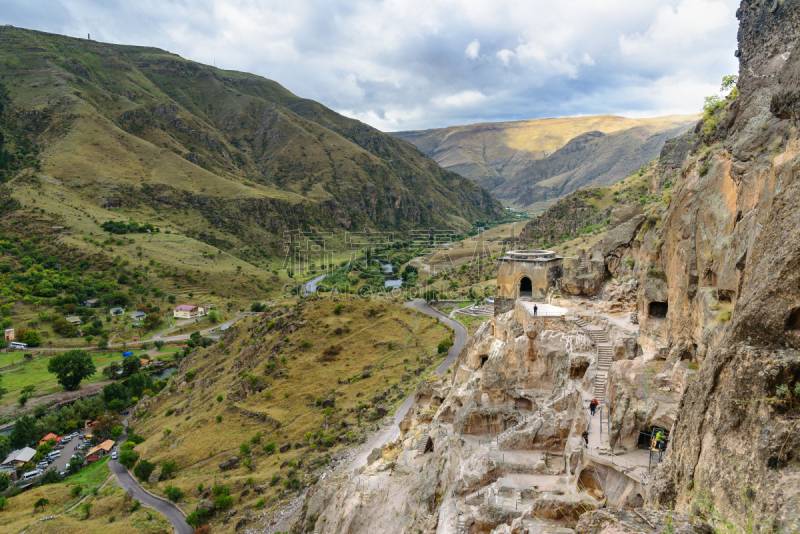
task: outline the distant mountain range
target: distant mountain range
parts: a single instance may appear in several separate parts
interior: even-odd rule
[[[485,123],[417,131],[393,132],[394,136],[411,142],[447,169],[457,172],[489,190],[504,203],[522,209],[541,211],[555,200],[581,187],[610,185],[617,182],[658,156],[665,140],[683,133],[699,119],[699,115],[677,115],[646,119],[632,119],[611,115],[583,117],[540,119],[511,122]]]

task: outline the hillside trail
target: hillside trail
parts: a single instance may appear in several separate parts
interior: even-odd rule
[[[379,448],[398,437],[400,432],[399,425],[414,404],[414,396],[412,392],[397,409],[393,418],[392,424],[376,432],[367,442],[359,448],[360,450],[351,462],[344,471],[351,471],[366,465],[367,458],[374,448]],[[453,345],[450,349],[446,358],[436,367],[435,372],[443,376],[447,370],[453,363],[467,340],[467,330],[460,322],[453,320],[430,307],[424,299],[415,299],[414,301],[405,303],[404,305],[418,310],[425,314],[438,319],[455,331],[455,340]]]

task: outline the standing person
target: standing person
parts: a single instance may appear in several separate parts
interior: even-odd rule
[[[584,441],[584,445],[587,449],[588,448],[589,436],[588,430],[586,429],[585,429],[582,434],[582,437]]]
[[[538,305],[536,304],[534,304],[534,316],[537,316],[538,314]]]
[[[599,403],[596,398],[592,400],[590,404],[590,410],[592,418],[595,414],[596,410],[596,408],[599,404]]]

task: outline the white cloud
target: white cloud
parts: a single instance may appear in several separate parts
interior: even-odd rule
[[[549,3],[527,0],[436,0],[350,0],[271,2],[252,0],[207,0],[204,4],[180,0],[60,0],[4,0],[4,23],[81,37],[90,32],[96,40],[165,48],[193,61],[254,73],[276,81],[300,96],[310,98],[377,127],[389,130],[426,128],[473,122],[603,113],[652,114],[699,111],[704,94],[713,93],[722,75],[734,73],[738,66],[733,54],[737,25],[734,14],[740,0],[576,0]]]
[[[511,59],[515,57],[515,53],[508,49],[504,49],[497,52],[496,55],[501,62],[506,66],[510,66]]]
[[[465,54],[468,59],[477,59],[479,55],[480,51],[480,41],[476,39],[470,42],[465,51]]]
[[[468,90],[460,93],[446,96],[438,96],[430,100],[435,106],[450,107],[460,107],[476,105],[486,99],[485,95],[479,91]]]

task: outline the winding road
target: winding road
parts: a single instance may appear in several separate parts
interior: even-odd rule
[[[374,448],[382,447],[386,443],[397,438],[400,432],[399,425],[415,402],[413,394],[408,396],[396,410],[392,425],[383,429],[375,434],[348,466],[345,470],[350,471],[366,465],[367,458]],[[467,340],[468,334],[466,329],[461,323],[446,316],[429,306],[424,299],[416,299],[411,302],[405,303],[405,306],[414,308],[430,316],[435,317],[453,329],[455,333],[455,341],[449,352],[447,357],[434,371],[443,376],[448,368],[452,365]]]
[[[121,487],[129,493],[133,498],[138,500],[144,505],[154,509],[163,515],[170,523],[173,527],[175,533],[180,534],[193,534],[194,530],[191,526],[186,523],[185,517],[179,508],[171,502],[165,499],[158,497],[143,489],[126,468],[120,464],[117,460],[109,460],[108,464],[113,474]],[[120,445],[124,442],[127,437],[127,432],[120,437]],[[127,429],[127,420],[125,424]]]

